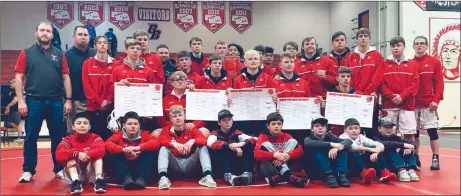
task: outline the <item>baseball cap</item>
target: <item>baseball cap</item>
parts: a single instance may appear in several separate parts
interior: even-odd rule
[[[228,116],[233,117],[233,115],[229,110],[225,109],[221,110],[218,114],[218,121],[219,121],[225,117]]]
[[[360,126],[360,124],[358,120],[354,118],[350,118],[346,120],[344,126],[346,128],[351,125],[356,125]]]
[[[314,116],[312,119],[311,124],[311,129],[315,123],[322,123],[320,124],[324,125],[328,124],[328,119],[327,119],[320,115],[316,115],[318,116]]]
[[[394,125],[395,127],[395,124],[392,120],[391,118],[387,117],[383,118],[380,120],[380,126],[390,125]]]

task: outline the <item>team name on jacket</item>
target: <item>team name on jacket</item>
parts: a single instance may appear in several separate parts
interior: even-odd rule
[[[66,165],[69,160],[76,159],[77,161],[79,152],[83,152],[87,154],[88,157],[90,157],[90,161],[95,161],[103,157],[105,153],[105,144],[103,140],[97,135],[92,133],[81,134],[75,133],[62,139],[62,140],[58,145],[56,151],[56,159],[60,164]]]
[[[283,149],[285,145],[288,140],[292,139],[292,136],[288,134],[281,132],[279,134],[275,136],[269,135],[271,133],[261,133],[258,138],[257,141],[254,151],[254,156],[256,160],[274,160],[273,156],[275,152],[271,152],[263,150],[262,149],[262,145],[264,142],[268,142],[272,144],[275,148],[277,153],[278,152],[283,152]],[[303,150],[301,146],[298,144],[296,148],[288,153],[288,154],[292,160],[300,158],[303,154]]]
[[[326,93],[327,89],[333,87],[336,81],[336,76],[335,67],[331,65],[331,62],[329,58],[324,56],[320,56],[311,60],[307,60],[303,58],[297,59],[295,62],[295,70],[299,77],[305,80],[309,83],[309,91],[311,95],[316,97],[319,96],[326,97]],[[325,71],[326,76],[325,80],[317,75],[317,71]]]
[[[418,66],[419,70],[419,87],[415,102],[416,102],[416,108],[428,108],[431,102],[439,103],[443,99],[444,85],[444,81],[442,70],[442,65],[438,59],[426,54],[421,57],[416,57],[411,60]]]
[[[179,137],[175,132],[174,127],[171,125],[163,128],[161,134],[159,138],[160,144],[163,146],[168,147],[175,156],[183,156],[187,157],[193,154],[195,151],[197,147],[205,146],[207,142],[206,139],[200,131],[196,128],[195,127],[189,130],[181,130]],[[196,140],[195,141],[194,145],[190,152],[186,155],[181,155],[179,151],[171,145],[171,142],[174,141],[178,143],[183,144],[187,143],[187,142],[192,139]]]

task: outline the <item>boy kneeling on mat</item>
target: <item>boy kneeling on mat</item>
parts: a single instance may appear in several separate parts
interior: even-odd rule
[[[207,141],[207,146],[210,147],[213,161],[219,165],[219,173],[215,168],[215,174],[224,174],[224,180],[233,186],[246,186],[252,183],[252,173],[254,166],[254,158],[253,151],[257,138],[246,135],[239,130],[235,130],[233,127],[233,115],[229,110],[223,109],[218,114],[218,123],[220,127],[218,130],[212,132]],[[244,166],[242,169],[241,165],[242,161]],[[237,176],[236,173],[242,174]],[[235,172],[231,172],[232,169]]]
[[[77,194],[83,192],[82,183],[94,183],[94,191],[97,193],[102,193],[106,192],[106,185],[103,179],[103,163],[102,158],[105,153],[105,143],[99,136],[93,133],[89,133],[90,127],[90,121],[88,116],[84,113],[78,113],[74,118],[72,127],[75,132],[73,134],[62,139],[56,150],[56,160],[62,164],[65,168],[64,176],[71,185],[71,194]]]
[[[311,123],[312,134],[304,139],[304,144],[306,155],[304,164],[310,166],[304,167],[309,176],[318,177],[318,176],[323,177],[328,187],[335,188],[339,186],[344,187],[350,187],[350,183],[347,177],[347,152],[350,148],[352,144],[352,141],[348,139],[342,139],[332,134],[326,132],[326,128],[328,123],[327,119],[321,116],[316,116]],[[318,171],[322,172],[319,175]]]
[[[350,118],[345,121],[345,128],[344,133],[339,137],[342,139],[348,139],[352,141],[351,149],[348,153],[348,164],[349,172],[354,176],[358,176],[362,177],[362,181],[366,184],[370,184],[372,180],[376,175],[376,171],[373,167],[377,166],[378,169],[381,173],[381,181],[386,182],[397,179],[395,174],[391,173],[386,167],[386,164],[384,158],[381,154],[384,150],[384,145],[379,142],[373,140],[368,138],[362,134],[360,134],[360,123],[355,118]]]
[[[259,136],[254,151],[254,158],[260,162],[259,168],[262,175],[271,187],[276,186],[282,179],[287,180],[289,184],[299,188],[303,188],[310,182],[306,179],[298,177],[292,174],[287,164],[289,160],[293,159],[293,160],[301,158],[303,155],[303,150],[296,140],[290,135],[282,132],[283,123],[284,121],[282,116],[277,113],[271,113],[267,116],[266,125],[269,131],[262,132]]]
[[[106,147],[112,159],[117,180],[122,183],[125,190],[130,190],[145,189],[146,183],[152,182],[154,173],[152,169],[155,168],[155,160],[160,145],[156,138],[150,135],[149,131],[144,131],[140,129],[141,123],[140,118],[136,112],[127,112],[122,119],[122,129],[115,132],[106,142]]]
[[[393,169],[396,169],[399,181],[419,181],[419,177],[416,173],[416,158],[413,151],[415,148],[414,143],[400,137],[395,134],[394,126],[397,126],[393,123],[392,118],[386,117],[381,119],[379,129],[379,134],[373,139],[378,141],[384,145],[385,149],[382,154],[387,163],[391,164]],[[401,149],[398,152],[397,149]]]
[[[187,131],[185,124],[185,113],[183,107],[180,105],[175,105],[170,108],[169,115],[172,124],[163,128],[160,135],[159,139],[162,146],[159,151],[158,164],[158,172],[160,177],[158,189],[170,189],[171,183],[168,177],[176,179],[183,179],[187,177],[201,176],[200,171],[202,171],[202,177],[199,182],[200,185],[212,188],[215,188],[217,185],[212,176],[211,160],[207,146],[206,147],[207,141],[204,135],[195,126],[188,130]]]

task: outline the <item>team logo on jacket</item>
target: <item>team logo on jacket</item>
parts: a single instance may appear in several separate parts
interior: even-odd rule
[[[262,78],[260,78],[261,83],[263,81],[265,80]]]
[[[143,70],[139,70],[139,73],[143,73]]]
[[[158,91],[161,89],[160,85],[155,85],[155,90]]]
[[[371,56],[368,56],[367,59],[371,59]]]
[[[404,67],[408,67],[408,64],[404,64]]]
[[[150,61],[147,63],[152,64],[153,64],[153,61]]]
[[[273,89],[269,89],[268,92],[269,95],[271,95],[275,92],[274,91]]]
[[[57,56],[55,55],[50,55],[52,61],[57,61]]]
[[[296,83],[296,86],[299,87],[300,86],[299,83]]]

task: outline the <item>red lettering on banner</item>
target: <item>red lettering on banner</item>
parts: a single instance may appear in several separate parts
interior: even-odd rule
[[[202,2],[202,24],[210,30],[210,31],[214,33],[216,32],[225,25],[225,1],[215,1],[207,2],[209,1],[206,1]]]

